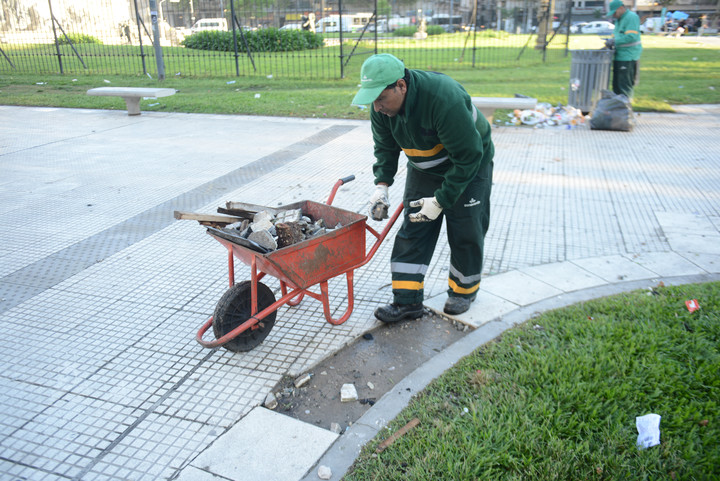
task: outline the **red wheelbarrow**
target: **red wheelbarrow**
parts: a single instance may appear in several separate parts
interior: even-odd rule
[[[283,209],[301,209],[303,214],[314,220],[323,219],[326,225],[339,225],[343,226],[329,232],[268,253],[262,253],[240,244],[217,229],[208,229],[208,233],[228,249],[229,288],[218,302],[213,315],[198,331],[196,338],[203,347],[212,348],[220,346],[235,352],[249,351],[260,344],[267,336],[275,323],[277,309],[284,305],[297,306],[306,294],[322,302],[325,318],[330,324],[337,325],[344,323],[352,313],[354,304],[353,285],[354,270],[364,265],[371,260],[404,208],[401,202],[380,233],[366,224],[367,216],[331,206],[338,188],[345,183],[354,180],[354,175],[337,180],[325,204],[307,200],[283,206]],[[328,297],[328,280],[346,273],[348,303],[344,314],[336,319],[332,318]],[[235,256],[251,268],[251,279],[235,284],[234,261]],[[282,296],[276,300],[272,290],[260,281],[266,275],[275,276],[280,282]],[[370,232],[376,239],[370,250],[366,252],[366,231]],[[203,335],[212,327],[216,340],[204,340]],[[319,293],[309,289],[316,284],[321,288]]]

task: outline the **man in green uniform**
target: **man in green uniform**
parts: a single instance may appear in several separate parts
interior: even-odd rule
[[[632,99],[634,86],[636,82],[638,71],[638,63],[642,50],[640,34],[640,21],[637,14],[627,9],[621,0],[614,0],[610,3],[607,15],[616,19],[613,37],[615,52],[614,56],[612,85],[614,93],[627,95],[628,99]]]
[[[371,123],[376,161],[373,167],[376,189],[371,199],[370,216],[376,220],[385,219],[390,205],[388,189],[393,183],[401,150],[408,157],[408,164],[403,201],[406,209],[402,225],[396,237],[391,257],[393,303],[376,309],[375,316],[381,321],[390,323],[423,316],[424,279],[445,217],[450,251],[448,299],[443,310],[449,314],[458,314],[468,310],[478,291],[482,271],[484,239],[489,223],[494,147],[489,123],[472,103],[470,96],[458,82],[443,74],[406,69],[402,61],[389,54],[378,54],[367,59],[361,69],[361,87],[352,103],[358,105],[373,104]]]

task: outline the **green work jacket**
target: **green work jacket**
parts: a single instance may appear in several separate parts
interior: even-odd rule
[[[382,182],[392,185],[397,170],[400,151],[404,151],[409,161],[409,167],[433,175],[442,176],[444,180],[434,195],[443,208],[452,207],[483,164],[492,161],[494,150],[489,123],[471,102],[471,97],[458,82],[443,74],[416,70],[406,70],[409,81],[404,107],[398,115],[392,118],[372,110],[371,121],[376,162],[373,167],[376,184]]]
[[[614,32],[615,50],[614,60],[619,61],[636,61],[640,59],[642,49],[639,16],[635,13],[626,9],[625,13],[616,21]]]

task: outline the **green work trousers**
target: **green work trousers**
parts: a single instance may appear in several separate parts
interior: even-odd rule
[[[493,162],[488,160],[452,207],[444,208],[440,216],[432,222],[409,222],[408,215],[419,209],[408,207],[410,201],[433,196],[443,181],[443,177],[425,173],[408,166],[403,202],[405,207],[403,223],[396,237],[391,257],[391,265],[394,302],[398,304],[412,304],[422,302],[424,298],[424,278],[434,252],[444,217],[446,222],[448,240],[450,248],[449,284],[448,295],[474,299],[479,287],[483,261],[484,240],[489,224]]]
[[[638,69],[638,61],[613,61],[613,72],[612,89],[615,94],[622,94],[628,97],[632,101],[634,85],[636,84]]]

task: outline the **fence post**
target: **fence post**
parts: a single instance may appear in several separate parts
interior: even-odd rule
[[[340,68],[341,78],[345,78],[344,71],[344,66],[343,43],[343,21],[342,10],[343,6],[342,4],[342,0],[338,0],[339,25],[339,31],[340,53]]]
[[[153,33],[153,41],[155,52],[156,61],[158,77],[158,80],[165,80],[165,70],[162,49],[160,45],[160,34],[158,22],[157,0],[150,0],[150,10]]]
[[[60,73],[63,74],[62,56],[60,51],[58,39],[56,31],[55,19],[52,8],[52,4],[51,0],[48,0],[49,7],[50,11],[51,21],[53,29],[54,39],[55,41],[56,51],[59,63]]]
[[[147,30],[143,21],[140,14],[137,3],[137,0],[134,0],[135,11],[136,15],[136,22],[138,29],[138,37],[140,49],[140,53],[144,75],[147,75],[147,69],[146,65],[144,49],[142,39],[142,32],[141,25],[147,32]]]

